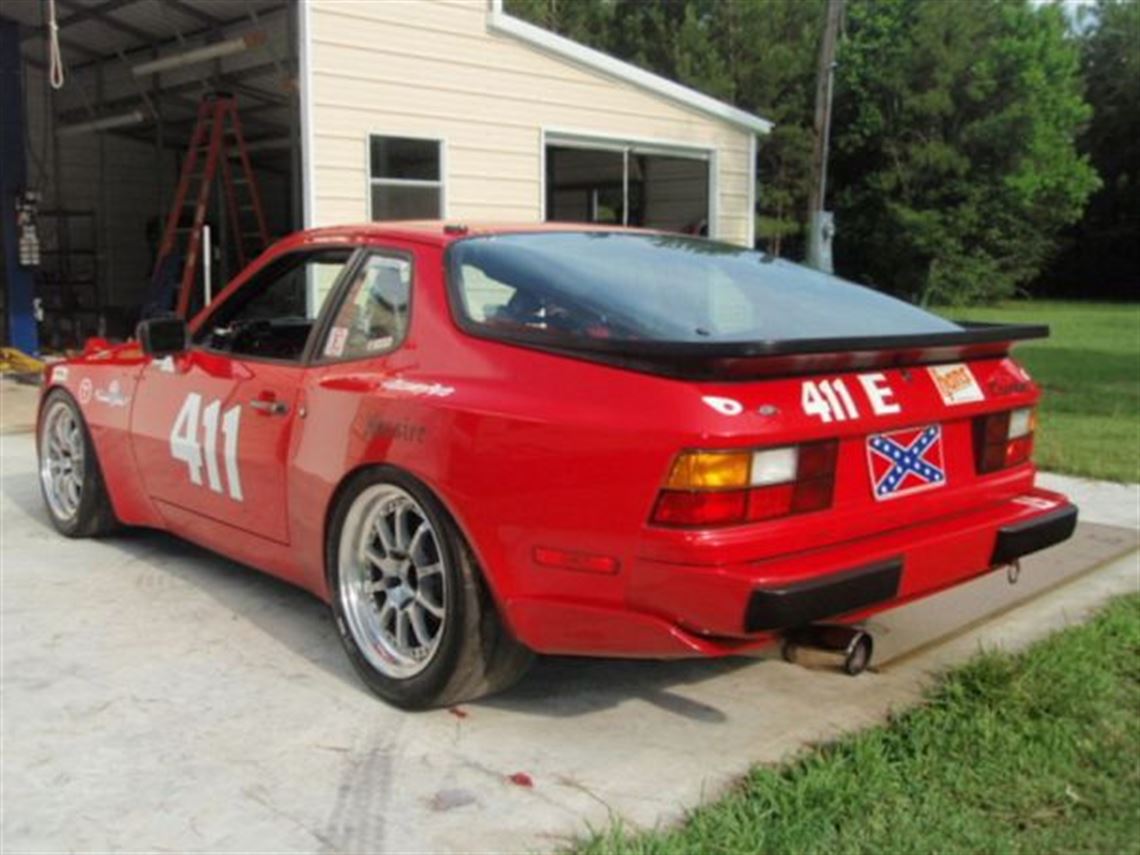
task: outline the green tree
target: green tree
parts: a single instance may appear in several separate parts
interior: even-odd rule
[[[728,81],[724,97],[736,106],[774,121],[774,128],[758,145],[758,213],[756,233],[759,242],[776,255],[786,254],[789,240],[793,242],[792,250],[801,245],[809,188],[816,61],[826,0],[703,0],[702,11],[710,20],[710,41],[724,57]],[[701,79],[689,79],[688,84],[702,89]]]
[[[823,20],[823,0],[541,0],[507,0],[508,10],[537,24],[772,120],[776,127],[758,146],[758,172],[761,190],[758,196],[757,236],[773,253],[784,254],[787,240],[799,240],[807,201],[816,51]]]
[[[842,273],[924,302],[977,302],[1008,296],[1035,276],[1051,257],[1059,230],[1077,220],[1099,179],[1073,141],[1091,111],[1082,98],[1078,47],[1057,7],[1032,8],[1025,0],[973,0],[969,4],[905,0],[849,0],[848,36],[840,50],[833,166],[834,198],[840,228],[836,251]]]
[[[1092,119],[1080,141],[1081,149],[1087,153],[1103,181],[1103,187],[1091,197],[1084,218],[1066,234],[1064,253],[1046,276],[1045,285],[1082,294],[1094,293],[1135,299],[1140,293],[1140,169],[1140,4],[1132,0],[1101,0],[1078,25],[1082,43],[1082,63],[1087,97],[1093,109]]]
[[[608,48],[612,31],[613,3],[602,0],[507,0],[505,7],[508,12],[558,34],[604,50]]]
[[[1057,7],[1036,8],[1027,0],[848,0],[847,29],[839,50],[830,186],[839,226],[836,256],[839,273],[924,301],[982,301],[1008,295],[1035,277],[1056,250],[1058,231],[1079,218],[1097,175],[1073,142],[1091,113],[1081,94],[1080,47]],[[826,0],[508,0],[507,9],[550,29],[773,120],[776,128],[759,142],[757,238],[776,255],[799,252],[808,197],[816,64]],[[1138,102],[1115,92],[1105,96],[1125,112]]]

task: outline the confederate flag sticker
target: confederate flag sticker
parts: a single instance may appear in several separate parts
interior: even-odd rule
[[[878,502],[941,487],[947,482],[947,475],[943,455],[942,430],[938,424],[872,435],[867,438],[867,448],[870,478],[874,497]]]

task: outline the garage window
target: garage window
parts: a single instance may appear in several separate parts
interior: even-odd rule
[[[700,235],[710,235],[711,187],[713,178],[712,153],[707,151],[547,135],[545,150],[545,217],[547,221],[610,224],[642,227]]]
[[[370,208],[372,221],[419,219],[438,219],[443,217],[442,145],[440,140],[405,137],[373,135],[369,138],[370,188]]]

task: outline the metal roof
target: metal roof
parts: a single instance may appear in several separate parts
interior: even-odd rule
[[[160,113],[169,145],[183,146],[192,127],[197,101],[202,93],[218,88],[232,90],[241,101],[243,123],[250,140],[278,138],[288,131],[295,106],[296,48],[289,42],[283,13],[291,5],[285,0],[56,0],[60,47],[66,74],[65,86],[53,101],[58,119],[65,124],[91,120],[138,108],[154,123]],[[133,65],[260,30],[268,34],[264,47],[193,66],[138,78],[130,72]],[[47,0],[4,3],[2,15],[21,24],[22,57],[36,70],[46,69],[48,56]]]

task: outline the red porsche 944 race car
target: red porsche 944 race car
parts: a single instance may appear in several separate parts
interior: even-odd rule
[[[273,246],[188,323],[176,318],[148,319],[126,345],[91,341],[82,355],[48,369],[37,427],[42,488],[51,520],[65,536],[98,536],[120,524],[161,528],[301,586],[329,602],[347,653],[365,682],[386,700],[408,708],[449,704],[502,688],[520,675],[534,653],[661,658],[738,654],[819,622],[855,625],[869,614],[962,582],[1071,536],[1078,512],[1063,496],[1036,487],[1031,455],[1039,389],[1009,354],[1015,340],[1047,335],[1047,328],[956,324],[874,291],[739,247],[672,234],[572,226],[479,229],[433,223],[330,228],[300,233]]]

